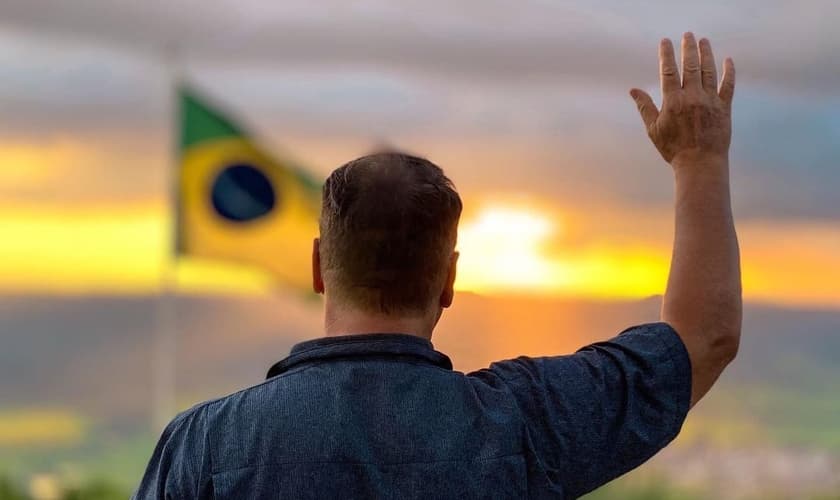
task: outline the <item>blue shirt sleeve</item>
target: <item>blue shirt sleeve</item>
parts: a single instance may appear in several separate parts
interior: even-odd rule
[[[676,437],[689,410],[691,390],[691,368],[688,354],[678,334],[667,323],[651,323],[628,328],[611,340],[588,345],[572,355],[538,358],[524,357],[493,363],[490,368],[474,373],[480,377],[500,377],[508,387],[522,413],[533,451],[550,481],[560,486],[568,498],[576,498],[639,466]]]
[[[178,415],[165,428],[157,444],[138,488],[132,496],[132,500],[169,499],[191,499],[212,498],[212,481],[210,473],[209,455],[207,446],[206,417],[206,406],[197,406]]]

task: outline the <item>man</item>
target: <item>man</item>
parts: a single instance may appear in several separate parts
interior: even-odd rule
[[[452,304],[457,257],[455,242],[462,201],[440,169],[424,159],[393,153],[374,154],[351,162],[334,171],[324,185],[320,232],[313,249],[313,285],[325,298],[325,337],[297,344],[288,357],[270,368],[266,382],[221,399],[200,404],[176,417],[164,431],[135,497],[140,498],[437,498],[576,498],[640,465],[676,437],[689,408],[707,392],[736,353],[740,337],[741,305],[738,247],[730,207],[728,173],[731,104],[734,90],[734,66],[727,58],[719,89],[710,43],[687,33],[682,40],[682,80],[669,39],[659,44],[663,108],[659,109],[643,90],[631,90],[650,138],[673,169],[676,181],[676,228],[672,266],[659,322],[631,327],[612,340],[587,346],[573,355],[507,360],[470,374],[453,371],[449,358],[433,349],[430,339],[443,310]]]

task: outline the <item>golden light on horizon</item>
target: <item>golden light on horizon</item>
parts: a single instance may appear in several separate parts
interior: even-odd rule
[[[662,293],[667,276],[668,256],[655,248],[618,248],[601,245],[575,246],[563,244],[564,226],[560,216],[541,207],[520,205],[488,204],[472,218],[468,218],[460,226],[458,248],[461,254],[455,288],[482,293],[530,293],[560,295],[580,295],[608,298],[642,297]]]
[[[603,299],[633,299],[664,293],[670,259],[670,235],[664,234],[659,241],[610,228],[630,227],[644,216],[613,207],[606,227],[602,215],[567,211],[560,214],[554,206],[505,201],[493,198],[463,218],[459,234],[459,262],[456,289],[484,294],[520,294],[585,297]],[[163,270],[170,241],[169,220],[162,202],[129,204],[108,203],[67,206],[0,204],[0,293],[112,294],[156,294],[162,287]],[[836,266],[840,232],[828,225],[773,222],[739,224],[745,299],[802,306],[840,306],[840,266]],[[267,272],[247,265],[180,258],[173,272],[178,291],[202,294],[265,294],[276,288]],[[779,234],[788,235],[785,245],[779,245]],[[587,234],[578,234],[583,226]]]
[[[76,445],[83,441],[89,425],[84,418],[72,412],[62,409],[35,408],[31,409],[7,409],[0,412],[0,446],[37,446],[41,445],[54,446],[69,446]]]
[[[500,206],[490,206],[483,209],[476,217],[461,224],[458,237],[458,249],[460,253],[456,283],[457,288],[475,291],[484,291],[502,288],[517,290],[542,290],[562,286],[565,282],[566,271],[564,263],[551,259],[546,253],[546,242],[562,230],[558,222],[532,210]]]
[[[160,202],[112,207],[99,205],[68,207],[61,210],[28,205],[11,207],[0,205],[0,235],[4,236],[0,250],[0,292],[79,294],[133,294],[156,293],[164,287],[164,266],[174,263],[173,257],[166,255],[171,245],[170,230],[164,207]],[[171,279],[179,291],[201,293],[260,294],[271,290],[271,280],[267,274],[253,267],[224,262],[210,262],[193,258],[181,258],[173,268]]]

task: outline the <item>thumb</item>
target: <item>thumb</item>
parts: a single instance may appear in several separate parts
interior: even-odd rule
[[[630,95],[634,100],[645,126],[648,130],[658,117],[659,111],[649,94],[640,89],[635,88],[630,90]]]

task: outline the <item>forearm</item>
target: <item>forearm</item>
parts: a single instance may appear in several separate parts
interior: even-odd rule
[[[675,233],[672,263],[662,310],[662,319],[670,324],[680,333],[691,350],[708,350],[708,356],[721,366],[709,367],[695,367],[693,376],[698,380],[692,399],[695,403],[713,384],[719,372],[732,358],[737,350],[741,324],[741,289],[739,251],[731,208],[728,159],[723,157],[712,159],[675,159],[674,164],[676,186]]]

